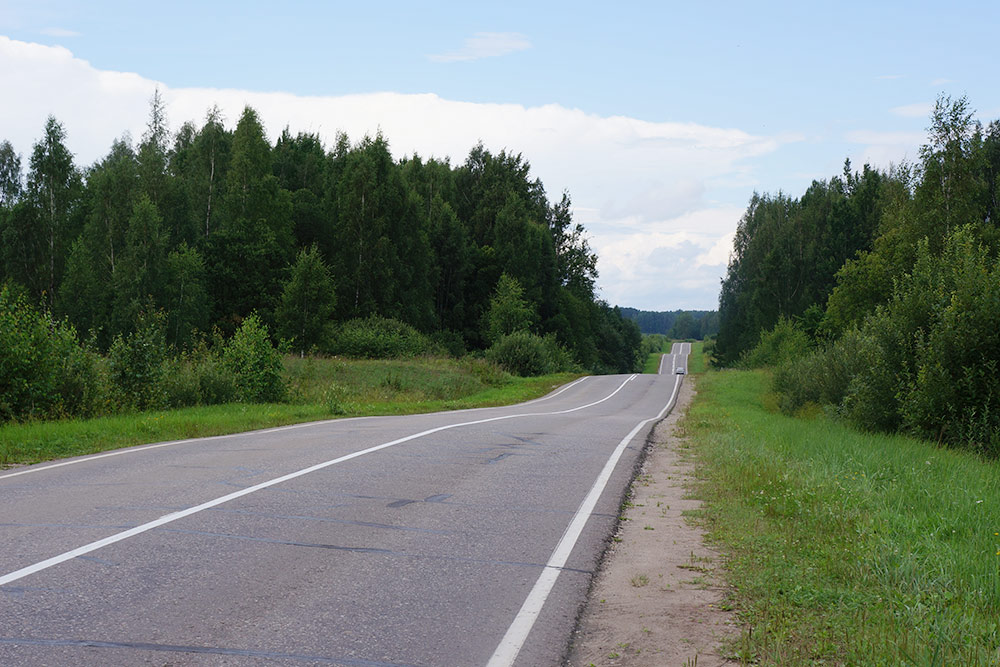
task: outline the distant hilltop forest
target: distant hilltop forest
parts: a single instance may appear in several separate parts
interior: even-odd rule
[[[653,311],[645,311],[627,307],[620,307],[621,315],[637,323],[642,334],[662,334],[674,339],[702,339],[713,336],[719,332],[719,319],[717,311],[685,311],[681,310],[661,312]]]

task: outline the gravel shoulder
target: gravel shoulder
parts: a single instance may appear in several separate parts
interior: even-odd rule
[[[683,438],[676,429],[695,393],[693,378],[688,376],[682,387],[676,409],[655,428],[650,449],[632,486],[632,497],[618,531],[607,550],[578,623],[566,664],[570,667],[610,666],[659,667],[670,665],[696,665],[706,667],[736,664],[720,655],[719,646],[723,638],[737,633],[733,614],[720,608],[724,604],[725,584],[721,578],[719,554],[704,544],[703,531],[686,520],[684,513],[699,508],[700,502],[688,497],[687,488],[692,479],[693,465],[682,459]]]

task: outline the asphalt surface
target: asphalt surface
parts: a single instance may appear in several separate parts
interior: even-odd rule
[[[402,417],[348,419],[124,450],[117,453],[0,472],[0,665],[486,665],[559,665],[645,438],[682,379],[672,369],[685,364],[689,343],[665,356],[660,375],[587,377],[536,401],[516,406]]]

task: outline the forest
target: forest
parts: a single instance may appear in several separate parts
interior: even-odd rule
[[[661,334],[673,339],[703,339],[715,336],[718,332],[718,311],[646,311],[621,306],[620,310],[623,316],[636,322],[642,334]]]
[[[125,134],[94,165],[76,166],[61,122],[50,116],[26,161],[4,140],[0,151],[0,420],[94,413],[86,398],[95,368],[105,373],[125,404],[140,407],[162,403],[162,396],[144,396],[145,374],[162,374],[164,359],[197,359],[204,373],[252,367],[248,353],[265,367],[275,362],[266,348],[301,354],[380,356],[421,353],[484,356],[521,375],[573,368],[595,372],[632,372],[639,363],[641,336],[636,325],[595,296],[596,260],[582,225],[573,221],[569,193],[552,202],[522,155],[474,146],[462,164],[414,155],[395,160],[382,134],[353,142],[341,132],[329,147],[315,134],[283,131],[272,145],[256,112],[247,106],[231,130],[216,107],[199,124],[188,122],[171,132],[163,103],[158,93],[152,98],[146,130],[137,145]],[[195,403],[233,398],[235,389],[215,397],[204,377]],[[243,393],[245,400],[275,398],[258,387]]]
[[[843,173],[826,181],[815,181],[798,200],[783,193],[753,196],[739,224],[730,261],[720,295],[720,327],[714,352],[717,365],[774,366],[774,385],[782,410],[791,414],[817,405],[866,430],[909,433],[993,457],[1000,455],[1000,239],[1000,122],[977,122],[967,99],[941,96],[933,109],[927,139],[914,163],[878,170],[867,165],[858,173],[846,162]]]

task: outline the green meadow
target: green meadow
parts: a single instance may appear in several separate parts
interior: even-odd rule
[[[478,359],[419,358],[404,360],[356,360],[289,356],[284,359],[284,376],[291,396],[289,402],[258,404],[238,403],[130,413],[99,418],[13,423],[0,426],[0,465],[27,464],[153,442],[211,436],[317,420],[343,417],[408,414],[509,404],[536,398],[579,375],[564,373],[528,378],[514,377]]]
[[[742,632],[726,650],[742,664],[781,665],[1000,665],[1000,469],[996,462],[909,437],[859,432],[817,410],[796,418],[779,414],[766,371],[727,371],[705,373],[697,377],[697,396],[684,421],[690,454],[697,463],[700,480],[694,493],[706,503],[695,519],[707,526],[711,540],[724,553],[726,576],[731,589],[728,605],[737,612]]]

